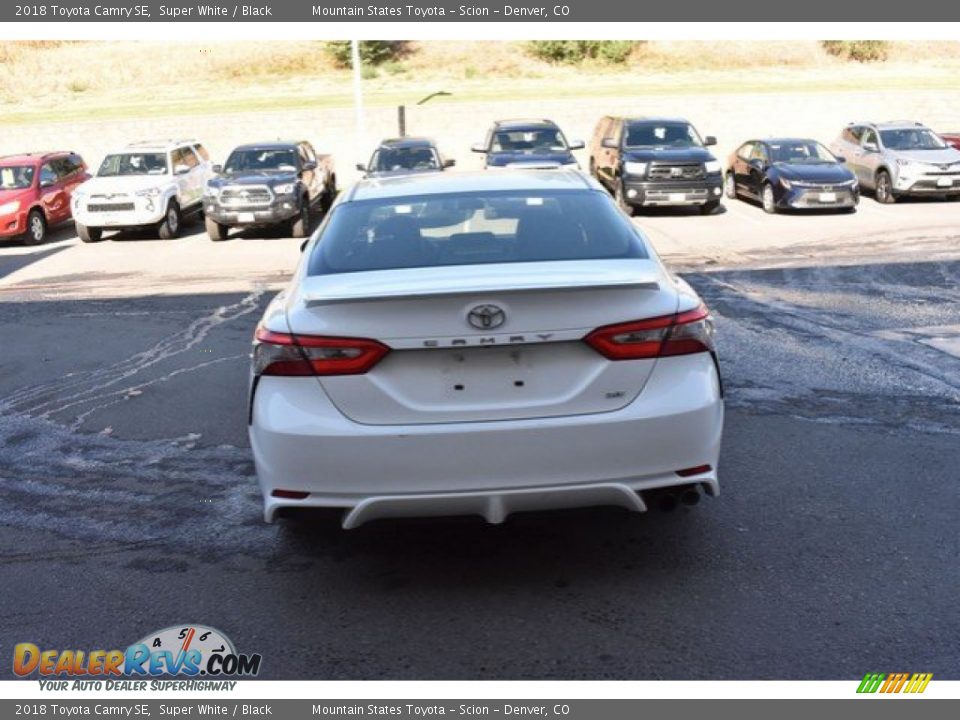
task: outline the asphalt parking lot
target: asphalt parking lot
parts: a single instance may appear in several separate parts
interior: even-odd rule
[[[167,242],[132,236],[86,247],[64,227],[42,248],[0,242],[0,540],[0,655],[26,640],[49,648],[121,647],[160,627],[186,622],[211,624],[231,636],[240,651],[264,654],[263,676],[275,679],[550,679],[854,679],[871,670],[908,669],[959,678],[960,512],[960,203],[909,202],[887,208],[865,199],[857,215],[774,216],[739,201],[713,217],[666,210],[636,219],[666,259],[696,287],[716,314],[728,409],[721,469],[722,494],[691,509],[633,515],[612,508],[520,515],[497,527],[472,519],[382,521],[348,532],[307,521],[263,524],[245,432],[245,394],[249,340],[260,312],[298,260],[298,240],[249,235],[215,245],[193,224],[185,237]]]

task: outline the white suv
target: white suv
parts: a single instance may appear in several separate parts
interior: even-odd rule
[[[73,214],[78,235],[83,242],[98,242],[104,229],[115,230],[155,226],[161,239],[175,238],[179,234],[184,214],[202,210],[202,194],[207,181],[213,174],[209,154],[202,144],[193,140],[165,141],[135,143],[105,157],[95,177],[80,185],[73,193]]]

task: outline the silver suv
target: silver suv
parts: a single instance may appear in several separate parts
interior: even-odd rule
[[[858,122],[849,124],[830,146],[834,154],[844,158],[848,167],[854,172],[863,188],[872,189],[878,202],[893,203],[900,196],[936,195],[960,199],[960,151],[944,142],[937,134],[918,122]]]

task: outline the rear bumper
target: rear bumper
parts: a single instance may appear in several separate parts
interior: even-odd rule
[[[624,179],[624,198],[629,204],[637,206],[666,206],[703,205],[709,202],[720,202],[722,195],[722,175],[718,173],[699,179],[668,181],[650,181],[636,180],[629,177]]]
[[[347,510],[344,523],[349,528],[379,517],[463,514],[478,514],[495,523],[514,511],[611,504],[641,511],[646,508],[636,493],[662,487],[702,483],[710,494],[718,493],[717,469],[724,412],[716,367],[708,354],[659,359],[639,399],[618,411],[585,415],[503,421],[413,425],[361,425],[346,418],[332,405],[315,379],[265,377],[258,382],[252,405],[250,436],[267,521],[271,521],[280,507],[341,507]],[[295,500],[273,497],[273,490],[305,491],[307,498]],[[692,477],[680,477],[675,471],[710,464],[711,470]]]

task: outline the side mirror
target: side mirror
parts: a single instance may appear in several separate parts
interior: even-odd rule
[[[838,155],[834,155],[837,162],[841,164],[845,164],[847,161],[846,157]]]
[[[187,174],[190,170],[189,166],[182,164],[177,164],[174,169],[174,175],[182,175]]]
[[[456,160],[454,159],[445,159],[443,162],[443,168],[450,168],[455,166],[456,164]]]
[[[585,145],[584,140],[574,140],[568,144],[568,149],[572,151],[573,150],[577,150],[584,149]]]
[[[704,139],[704,146],[714,146],[717,144],[717,140],[715,136],[706,136]]]
[[[309,171],[314,171],[317,167],[317,162],[313,161],[308,161],[303,164],[302,169],[303,172]]]
[[[614,138],[608,137],[603,139],[601,143],[602,147],[607,148],[614,149],[618,149],[618,143]]]
[[[361,163],[357,163],[355,167],[357,171],[366,172],[367,169],[365,164]]]
[[[482,143],[474,143],[471,147],[471,151],[477,153],[487,153],[487,147]]]
[[[765,163],[763,160],[754,158],[749,161],[749,165],[753,168],[759,171],[763,171],[765,167]]]
[[[863,144],[863,149],[867,152],[874,153],[879,152],[879,148],[877,144],[872,142],[867,142]]]
[[[221,174],[223,171],[223,166],[220,164],[214,164],[212,167],[212,171],[217,174]]]

